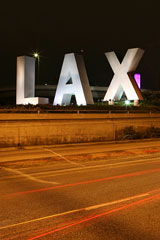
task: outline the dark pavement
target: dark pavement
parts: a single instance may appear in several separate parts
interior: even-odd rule
[[[6,149],[0,149],[0,240],[6,240],[56,239],[69,240],[100,240],[104,239],[109,240],[160,240],[160,140],[154,140],[142,141],[116,143],[72,144],[68,145],[54,146],[29,147],[18,149],[14,148]]]

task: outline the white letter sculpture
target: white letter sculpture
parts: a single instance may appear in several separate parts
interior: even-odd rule
[[[71,100],[72,95],[75,95],[77,105],[82,105],[93,104],[93,100],[86,71],[82,55],[79,55],[72,53],[65,55],[63,63],[59,80],[55,96],[53,105],[69,105]]]
[[[124,91],[128,100],[134,100],[135,102],[139,100],[143,100],[143,98],[135,80],[132,73],[135,71],[138,64],[144,53],[144,50],[138,48],[134,48],[128,50],[121,64],[120,63],[115,53],[114,52],[110,52],[106,53],[105,54],[113,70],[114,74],[113,78],[107,91],[103,101],[107,101],[120,100],[122,96],[122,95]]]
[[[21,57],[17,57],[17,78],[16,97],[16,104],[34,104],[32,105],[41,104],[47,104],[49,99],[45,98],[34,97],[35,95],[35,58],[26,56],[19,56]]]

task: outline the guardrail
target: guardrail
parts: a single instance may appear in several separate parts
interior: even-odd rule
[[[127,110],[129,109],[123,110],[88,110],[63,110],[65,109],[59,110],[41,109],[42,110],[32,109],[0,109],[0,114],[9,113],[15,113],[13,114],[20,113],[24,113],[44,114],[60,114],[64,113],[69,114],[124,114],[122,113],[127,114],[137,113],[135,114],[141,113],[145,114],[160,113],[160,110],[154,110],[154,108],[151,112],[151,110]]]

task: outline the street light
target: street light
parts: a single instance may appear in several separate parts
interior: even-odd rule
[[[38,84],[39,76],[39,68],[40,56],[38,52],[34,52],[33,55],[34,58],[37,59],[37,73],[36,76],[37,74],[36,78]]]
[[[39,54],[36,52],[32,55],[36,58],[39,58]]]

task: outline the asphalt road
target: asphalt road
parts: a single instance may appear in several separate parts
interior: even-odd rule
[[[109,240],[160,240],[160,140],[148,140],[144,141],[109,143],[75,144],[56,146],[46,146],[19,148],[0,149],[0,240],[6,240],[60,239],[63,240],[100,240],[104,239]]]

